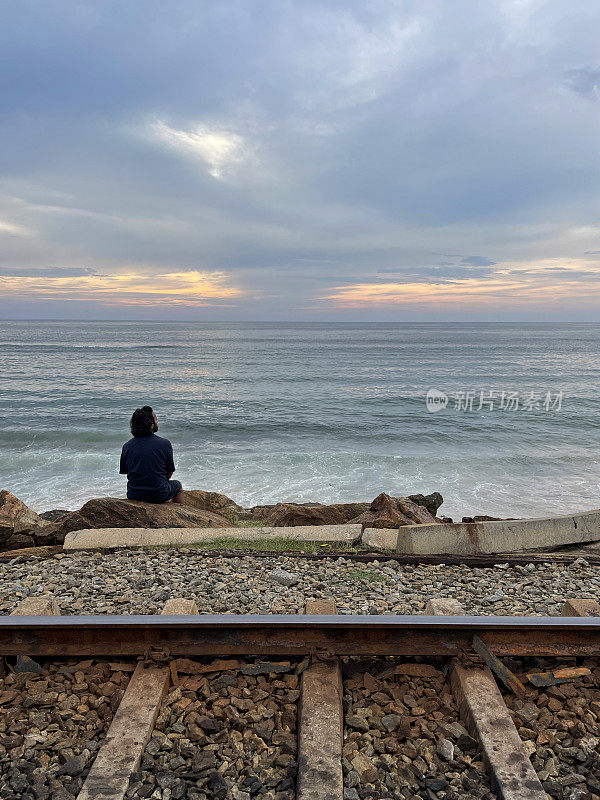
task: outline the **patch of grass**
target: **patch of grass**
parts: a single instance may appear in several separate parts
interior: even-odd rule
[[[386,578],[382,575],[380,573],[361,569],[352,569],[347,572],[349,577],[355,580],[361,580],[373,583],[381,583],[386,582]]]
[[[255,539],[241,539],[221,537],[210,542],[197,543],[194,547],[198,549],[217,551],[245,550],[256,551],[271,551],[276,552],[293,551],[316,552],[314,543],[308,542],[302,542],[282,536],[283,537]]]
[[[209,552],[220,551],[248,551],[282,553],[286,552],[320,553],[333,553],[360,552],[363,548],[359,545],[353,545],[337,544],[333,546],[329,544],[322,544],[317,542],[301,541],[288,537],[282,536],[256,539],[249,539],[222,537],[206,542],[201,542],[178,545],[164,545],[142,548],[149,550],[164,550],[185,548]]]
[[[243,528],[258,527],[268,527],[268,523],[263,520],[238,520],[233,526]]]

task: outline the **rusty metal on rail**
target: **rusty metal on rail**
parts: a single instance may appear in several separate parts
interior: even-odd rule
[[[590,565],[600,564],[600,555],[584,550],[569,552],[563,549],[548,552],[528,551],[482,555],[458,555],[454,554],[422,555],[410,555],[375,549],[364,551],[324,550],[323,552],[311,553],[296,550],[282,551],[258,551],[250,549],[222,550],[204,550],[200,548],[195,552],[205,559],[214,559],[250,557],[264,559],[283,556],[292,560],[327,561],[342,558],[350,562],[369,563],[376,561],[382,563],[393,562],[405,566],[434,565],[479,567],[483,568],[506,564],[513,566],[533,564],[560,564],[568,566],[582,556]],[[105,555],[123,552],[123,548],[95,548],[90,551],[75,551],[66,553],[61,545],[23,548],[18,550],[0,552],[0,563],[21,562],[49,559],[56,555],[65,555],[72,556],[79,552],[93,552]],[[127,551],[130,556],[134,554],[147,555],[145,548],[132,548]]]
[[[0,617],[0,656],[19,655],[59,657],[82,656],[141,656],[160,651],[165,656],[300,656],[320,654],[340,656],[370,655],[427,656],[456,656],[473,653],[472,642],[475,633],[498,656],[600,656],[600,617],[531,617],[342,615],[338,616],[276,615],[106,616]]]

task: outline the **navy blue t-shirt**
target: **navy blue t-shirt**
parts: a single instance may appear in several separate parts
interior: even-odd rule
[[[120,474],[128,474],[127,495],[128,499],[159,501],[163,498],[167,498],[171,490],[168,480],[167,475],[175,471],[172,446],[170,441],[154,434],[148,436],[132,438],[123,445],[120,462]]]

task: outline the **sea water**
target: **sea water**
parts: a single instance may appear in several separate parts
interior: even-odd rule
[[[458,519],[463,515],[534,516],[600,508],[600,324],[496,324],[196,323],[0,321],[0,487],[9,489],[36,510],[78,507],[92,496],[124,496],[125,478],[117,473],[121,445],[129,437],[128,422],[134,408],[150,403],[158,415],[161,434],[173,442],[178,478],[184,486],[224,492],[243,505],[289,500],[326,502],[370,500],[383,491],[395,495],[440,491],[445,499],[440,512]]]

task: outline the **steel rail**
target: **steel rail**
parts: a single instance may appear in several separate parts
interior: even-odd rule
[[[232,655],[251,656],[297,656],[324,654],[339,656],[373,656],[378,655],[417,656],[457,656],[472,652],[473,635],[479,636],[495,654],[502,656],[600,656],[600,617],[409,616],[397,615],[260,615],[128,616],[105,615],[101,616],[60,616],[48,617],[0,616],[0,656],[25,655],[43,657],[152,655],[159,657]]]

